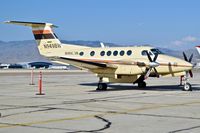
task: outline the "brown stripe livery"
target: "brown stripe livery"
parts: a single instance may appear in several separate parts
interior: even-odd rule
[[[53,32],[50,30],[33,30],[33,34],[48,34]]]

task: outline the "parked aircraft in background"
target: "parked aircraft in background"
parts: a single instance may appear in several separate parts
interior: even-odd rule
[[[196,48],[199,54],[200,54],[200,46],[196,46]]]
[[[192,54],[188,60],[184,52],[183,54],[185,60],[180,59],[170,56],[166,55],[156,48],[152,47],[145,46],[123,47],[104,47],[103,43],[100,47],[93,47],[81,46],[70,44],[62,44],[56,35],[51,29],[57,26],[50,23],[24,22],[18,21],[9,21],[5,23],[14,24],[32,27],[32,31],[36,40],[40,54],[46,57],[52,61],[57,63],[66,64],[70,64],[76,66],[80,68],[84,68],[88,69],[99,77],[99,81],[98,85],[97,90],[107,90],[107,83],[137,83],[139,88],[145,88],[146,86],[145,80],[149,77],[167,77],[184,76],[184,83],[183,90],[191,92],[192,88],[188,81],[189,75],[192,77],[192,71],[193,66],[191,63],[193,55]]]

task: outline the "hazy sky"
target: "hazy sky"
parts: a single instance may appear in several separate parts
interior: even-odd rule
[[[59,26],[55,31],[60,39],[69,40],[99,40],[105,42],[111,42],[121,44],[151,44],[155,46],[167,47],[179,49],[192,47],[196,45],[200,44],[200,0],[53,0],[1,0],[0,17],[1,22],[8,20],[33,21],[38,22],[49,22]],[[0,40],[4,41],[23,40],[30,40],[34,38],[29,28],[18,26],[8,25],[1,23],[0,26]]]

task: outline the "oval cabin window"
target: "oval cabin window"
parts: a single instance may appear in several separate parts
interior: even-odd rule
[[[82,56],[84,55],[84,52],[80,52],[79,55]]]
[[[95,54],[94,50],[93,52],[92,50],[90,53],[91,56],[94,56]]]
[[[130,50],[129,51],[128,49],[127,54],[129,57],[132,53],[132,51]]]
[[[103,56],[105,55],[105,51],[101,51],[100,55]]]
[[[111,55],[111,51],[107,51],[107,56],[110,56]]]
[[[123,56],[125,52],[122,50],[120,52],[120,56]]]
[[[118,54],[118,51],[114,51],[113,54],[115,56],[119,55]]]

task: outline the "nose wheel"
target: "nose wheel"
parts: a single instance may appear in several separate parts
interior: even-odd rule
[[[183,89],[181,90],[186,91],[192,91],[192,87],[190,83],[188,82],[189,78],[188,73],[187,71],[186,74],[183,79],[184,84],[183,85]]]
[[[190,83],[185,83],[182,90],[185,91],[192,91],[192,87]]]

